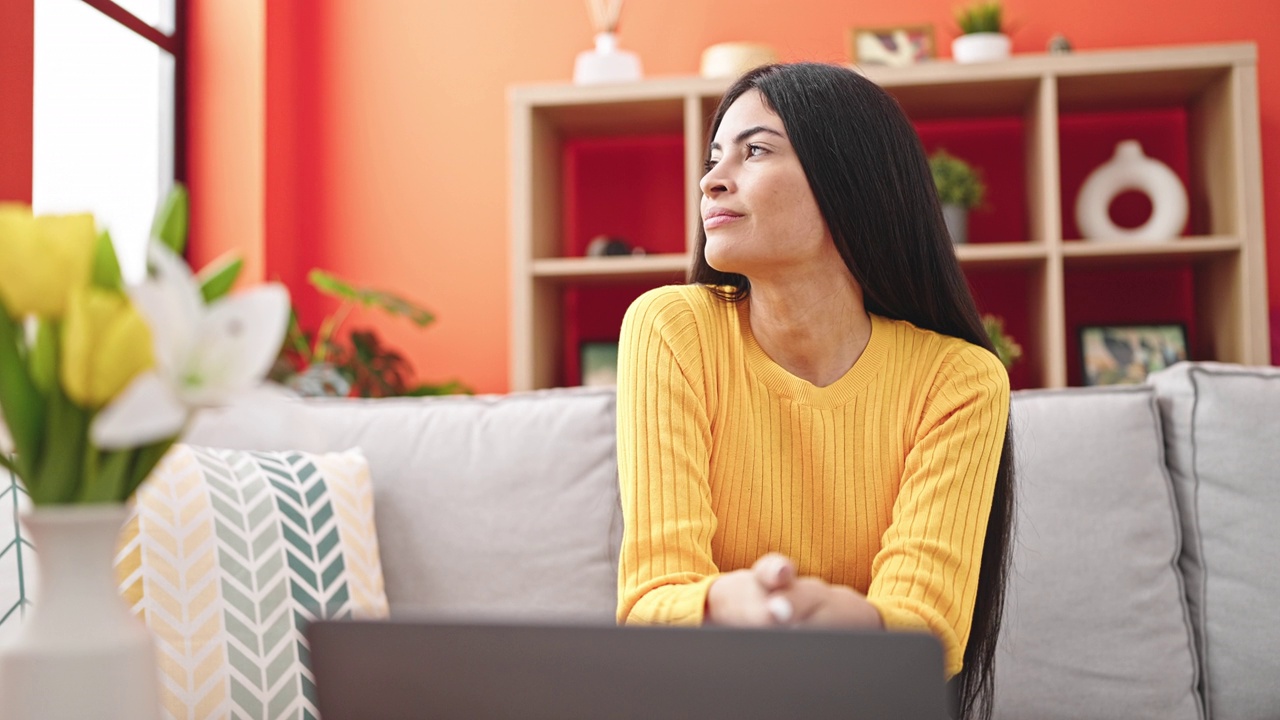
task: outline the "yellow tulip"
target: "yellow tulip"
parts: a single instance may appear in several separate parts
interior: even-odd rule
[[[49,215],[34,217],[27,206],[15,204],[0,204],[0,292],[0,299],[12,317],[20,318],[30,314],[53,319],[63,317],[70,290],[89,285],[96,233],[93,216],[89,214],[57,216]]]
[[[134,378],[154,365],[151,333],[144,319],[127,297],[117,292],[87,286],[72,290],[63,322],[60,375],[63,388],[69,398],[78,405],[92,409],[101,407],[123,390]]]

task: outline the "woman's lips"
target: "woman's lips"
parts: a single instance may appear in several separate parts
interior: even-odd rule
[[[721,213],[719,214],[714,214],[704,219],[704,229],[711,230],[729,224],[742,218],[744,216],[730,213]]]

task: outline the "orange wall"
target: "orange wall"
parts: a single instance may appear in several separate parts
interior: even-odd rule
[[[264,275],[265,253],[265,79],[265,16],[261,0],[238,0],[233,4],[221,0],[189,0],[188,23],[191,30],[188,42],[188,183],[191,188],[190,259],[197,269],[226,251],[236,251],[245,262],[241,282],[260,280]]]
[[[265,110],[251,99],[203,116],[206,122],[227,122],[251,135],[243,152],[192,154],[192,180],[203,207],[228,207],[241,214],[215,221],[205,217],[198,230],[265,249],[266,275],[288,279],[303,310],[304,324],[314,325],[327,305],[299,281],[312,265],[415,298],[437,312],[439,322],[422,333],[401,322],[374,320],[413,359],[422,380],[460,379],[481,392],[507,388],[507,86],[520,83],[569,80],[574,53],[589,46],[591,33],[583,0],[480,0],[462,3],[431,1],[272,0],[266,20],[265,61],[257,23],[243,20],[240,28],[198,24],[201,15],[193,12],[193,32],[205,36],[206,58],[192,64],[192,97],[258,93],[257,79],[241,89],[243,54],[265,63],[266,128],[257,126]],[[1274,0],[1073,0],[1007,0],[1015,52],[1040,52],[1053,32],[1064,32],[1081,50],[1251,40],[1258,44],[1265,198],[1271,222],[1268,259],[1271,304],[1280,308],[1280,4]],[[641,53],[647,75],[695,74],[702,48],[725,40],[757,40],[776,46],[783,59],[843,60],[846,27],[934,22],[942,55],[948,55],[953,0],[900,0],[891,4],[861,0],[635,0],[623,10],[622,44]],[[219,11],[263,18],[262,0],[243,4],[196,0],[196,6],[239,5],[241,9]],[[265,175],[265,219],[255,227],[258,199]],[[205,163],[231,163],[197,173],[202,156]]]

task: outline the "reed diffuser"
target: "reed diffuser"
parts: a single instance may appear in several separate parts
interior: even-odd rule
[[[618,48],[617,34],[623,0],[586,0],[595,32],[595,49],[581,52],[576,57],[573,76],[575,84],[593,84],[636,81],[642,77],[641,63],[638,54]]]

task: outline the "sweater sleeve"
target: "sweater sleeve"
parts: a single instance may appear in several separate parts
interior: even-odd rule
[[[689,303],[670,287],[645,294],[634,302],[624,318],[620,338],[618,378],[618,459],[624,527],[619,563],[618,623],[701,624],[704,614],[706,595],[718,571],[712,559],[711,539],[716,527],[708,479],[710,437],[697,328]]]
[[[991,353],[970,344],[944,360],[929,393],[914,443],[907,453],[901,486],[893,508],[893,518],[873,563],[868,599],[879,611],[887,628],[933,632],[943,643],[947,677],[959,673],[971,626],[984,541],[1008,419],[1010,386],[1004,369]]]

